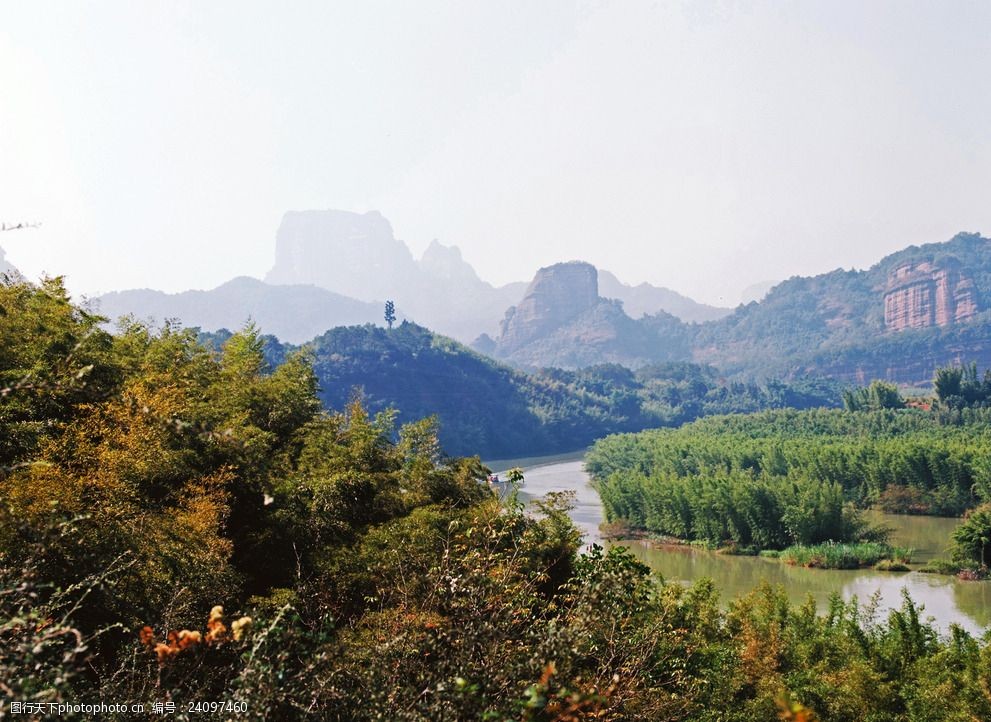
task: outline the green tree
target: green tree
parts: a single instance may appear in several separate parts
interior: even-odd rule
[[[986,567],[991,560],[991,504],[984,504],[968,513],[964,520],[953,532],[953,556],[960,561],[974,561]]]
[[[385,309],[384,318],[390,329],[392,328],[395,321],[396,321],[395,306],[394,302],[391,300],[387,300],[385,304]]]
[[[854,390],[847,390],[843,392],[842,397],[844,408],[849,411],[871,411],[903,408],[905,403],[899,392],[897,387],[893,384],[879,380],[875,380],[867,387]]]
[[[937,396],[940,401],[945,403],[949,398],[961,396],[961,389],[963,377],[963,372],[961,368],[957,367],[948,367],[944,368],[938,368],[935,373],[933,383]]]

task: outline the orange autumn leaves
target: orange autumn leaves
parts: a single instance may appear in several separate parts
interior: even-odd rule
[[[238,642],[245,638],[252,626],[252,617],[243,616],[230,623],[230,630],[224,622],[224,612],[222,606],[217,605],[212,608],[209,614],[205,633],[195,630],[169,631],[164,642],[156,642],[153,629],[149,626],[143,627],[139,633],[140,642],[155,653],[160,664],[164,666],[173,658],[187,650],[207,646],[218,645],[231,640]]]

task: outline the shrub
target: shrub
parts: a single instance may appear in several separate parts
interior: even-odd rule
[[[869,542],[856,544],[828,543],[811,546],[793,546],[782,551],[780,558],[787,564],[812,568],[839,569],[852,569],[873,566],[883,561],[905,565],[911,561],[911,550],[889,546],[885,544]]]

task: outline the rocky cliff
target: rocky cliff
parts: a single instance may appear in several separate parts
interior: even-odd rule
[[[599,302],[597,270],[591,264],[573,261],[539,269],[533,280],[527,288],[523,298],[516,306],[509,308],[502,323],[498,346],[501,353],[510,353],[531,341],[564,326],[591,309]]]
[[[433,241],[419,261],[415,260],[407,245],[395,237],[391,224],[377,210],[362,214],[336,210],[286,212],[277,233],[275,263],[265,280],[274,284],[311,284],[361,301],[381,304],[386,298],[395,301],[411,318],[439,332],[467,342],[484,332],[495,333],[506,307],[518,301],[523,291],[519,283],[496,288],[480,279],[475,271],[462,257],[458,248]]]
[[[974,281],[955,259],[947,259],[939,267],[928,261],[904,263],[893,269],[889,274],[884,296],[884,319],[886,329],[893,331],[949,325],[971,318],[981,310]]]
[[[502,332],[496,341],[484,336],[475,343],[476,349],[525,367],[544,367],[579,368],[605,363],[618,363],[634,368],[658,361],[680,360],[688,357],[686,326],[672,315],[662,312],[634,320],[627,315],[621,301],[599,297],[597,269],[588,263],[573,261],[540,269],[528,287],[521,302],[508,310],[502,324]]]
[[[316,211],[288,211],[283,218],[276,235],[276,256],[274,265],[264,279],[271,284],[310,284],[363,301],[377,302],[394,297],[397,291],[411,282],[418,286],[419,270],[406,244],[396,238],[390,223],[377,210],[362,214],[336,210]]]

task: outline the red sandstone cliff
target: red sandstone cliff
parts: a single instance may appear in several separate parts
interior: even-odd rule
[[[886,329],[896,331],[913,328],[950,325],[971,317],[980,311],[975,285],[972,279],[954,263],[946,263],[938,267],[928,262],[907,263],[897,267],[889,274],[884,297],[884,317]]]

